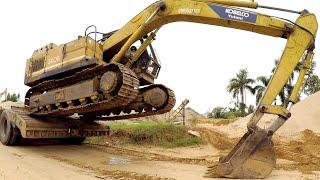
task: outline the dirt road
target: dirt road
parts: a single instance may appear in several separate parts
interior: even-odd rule
[[[7,147],[0,145],[0,179],[89,179],[201,179],[206,169],[206,165],[197,165],[196,163],[188,162],[187,159],[182,159],[179,163],[179,159],[151,160],[157,159],[155,154],[149,155],[145,153],[145,157],[130,152],[122,151],[117,154],[117,149],[112,149],[106,148],[102,149],[86,145],[79,146],[61,145],[41,145],[33,146]],[[301,173],[293,171],[281,171],[277,170],[272,173],[270,179],[274,179],[293,178],[295,179],[316,178],[320,176],[316,175],[302,175]],[[162,159],[161,154],[158,159]],[[170,154],[174,154],[173,150]],[[132,154],[130,156],[124,154]]]
[[[7,147],[0,145],[0,179],[117,179],[121,178],[128,179],[161,179],[165,178],[172,179],[200,179],[201,175],[205,172],[206,167],[204,166],[165,161],[155,161],[145,160],[141,157],[137,158],[128,156],[110,154],[94,148],[85,145],[79,146],[60,145],[15,147]]]
[[[65,179],[69,177],[73,177],[77,179],[95,179],[94,177],[95,175],[87,170],[83,169],[45,157],[41,154],[37,153],[40,151],[45,152],[46,147],[39,147],[37,152],[34,150],[38,148],[26,147],[6,147],[0,144],[0,179],[36,179]]]

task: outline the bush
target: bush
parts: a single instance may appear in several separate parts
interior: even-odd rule
[[[201,139],[197,137],[192,136],[188,134],[188,129],[184,126],[177,126],[172,124],[161,122],[143,121],[136,124],[110,124],[112,134],[119,134],[121,131],[121,134],[125,134],[126,143],[136,144],[140,145],[147,144],[169,148],[185,146],[193,145],[201,143]],[[122,132],[125,131],[125,133]]]
[[[15,102],[19,101],[20,97],[20,94],[14,94],[16,93],[12,94],[8,93],[6,99],[7,97],[7,101],[10,101]]]
[[[238,109],[235,109],[219,107],[214,108],[209,114],[208,112],[208,118],[221,119],[234,119],[238,117],[244,117],[254,112],[254,106],[251,105],[247,108],[245,107],[247,106],[243,105]],[[246,108],[247,109],[247,113],[246,110]],[[228,109],[230,110],[227,110]]]

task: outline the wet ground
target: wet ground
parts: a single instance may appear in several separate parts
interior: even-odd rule
[[[148,152],[148,147],[144,147],[139,151],[132,150],[113,147],[108,147],[85,145],[80,146],[56,144],[56,145],[51,144],[47,145],[43,144],[34,146],[7,147],[0,145],[0,179],[93,179],[204,179],[203,176],[206,170],[206,165],[207,161],[201,161],[201,153],[197,158],[195,152],[199,152],[209,150],[214,153],[208,146],[200,147],[182,148],[170,150],[164,150],[156,149]],[[303,179],[307,178],[316,179],[318,175],[305,175],[296,171],[275,170],[272,174],[269,179],[282,179],[286,178]],[[190,154],[190,157],[180,157]]]

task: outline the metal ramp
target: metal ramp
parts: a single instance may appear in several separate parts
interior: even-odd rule
[[[185,109],[186,105],[190,102],[188,99],[185,99],[176,110],[171,113],[169,117],[169,120],[171,120],[176,124],[180,124],[181,122],[181,121],[175,121],[179,115],[182,116],[182,120],[183,125],[185,125]]]

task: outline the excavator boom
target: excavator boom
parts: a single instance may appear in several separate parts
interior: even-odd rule
[[[153,36],[163,25],[179,21],[183,21],[207,24],[243,30],[274,37],[278,37],[287,39],[287,43],[276,69],[262,98],[248,124],[248,131],[226,157],[222,157],[218,163],[210,167],[207,176],[212,177],[249,178],[263,178],[269,175],[275,166],[275,157],[271,137],[286,121],[291,115],[289,111],[292,104],[297,103],[297,98],[301,90],[306,73],[312,61],[313,53],[318,24],[315,15],[310,13],[306,10],[299,12],[287,10],[289,12],[299,13],[300,15],[295,22],[281,18],[269,16],[240,8],[247,8],[256,9],[260,7],[266,8],[270,8],[266,6],[259,6],[256,2],[246,1],[218,0],[164,0],[154,3],[136,16],[124,26],[103,42],[103,46],[104,60],[111,63],[120,63],[125,54],[132,45],[136,42],[149,34]],[[290,97],[290,102],[279,106],[272,105],[283,88],[299,62],[303,64],[299,77]],[[265,113],[271,114],[275,114],[279,116],[269,127],[262,129],[256,125]],[[272,8],[278,10],[284,10],[279,8]]]

